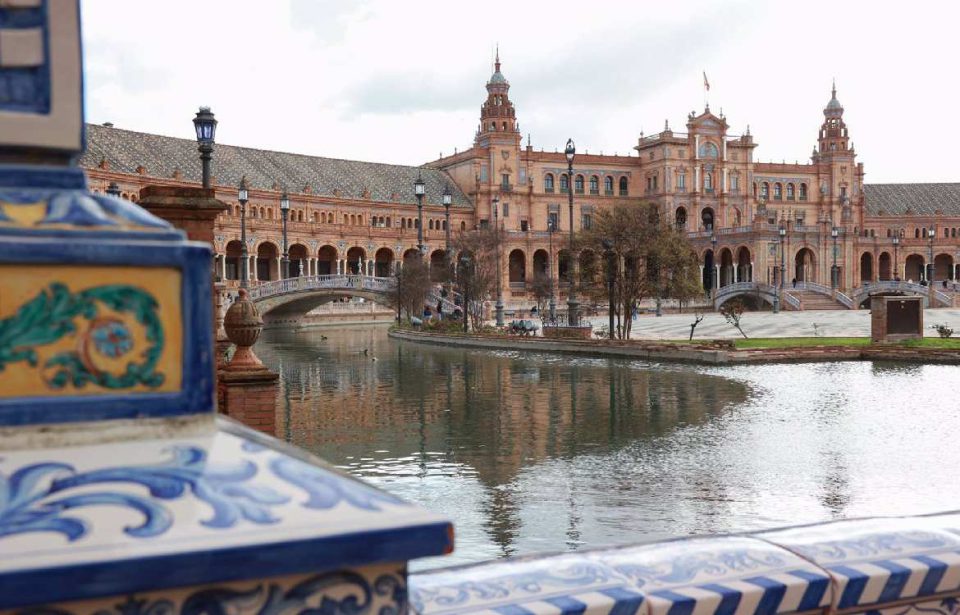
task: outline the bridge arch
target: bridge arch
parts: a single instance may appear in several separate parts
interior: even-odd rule
[[[362,275],[366,274],[366,262],[367,258],[366,254],[366,250],[360,247],[355,246],[348,249],[346,254],[347,268],[347,273],[354,275]]]
[[[289,261],[289,277],[297,277],[310,275],[308,258],[309,252],[306,246],[300,243],[295,243],[289,247],[288,255]]]
[[[279,279],[279,258],[280,254],[278,246],[270,241],[264,241],[257,246],[256,253],[256,279],[262,281],[270,281]]]
[[[719,272],[719,287],[723,287],[733,283],[733,254],[730,248],[724,248],[719,251],[719,263],[720,267]]]
[[[328,245],[324,245],[319,248],[317,252],[317,269],[316,273],[319,275],[328,275],[337,273],[337,265],[338,255],[337,250],[334,246]]]
[[[386,247],[381,247],[375,252],[374,259],[375,262],[374,267],[374,274],[378,277],[386,277],[392,274],[395,257],[393,250]]]
[[[242,243],[238,240],[230,240],[225,247],[225,276],[227,280],[239,280],[241,276]]]
[[[918,282],[924,278],[925,261],[922,255],[914,253],[907,255],[904,262],[905,276],[908,281]]]
[[[865,283],[873,281],[873,256],[871,252],[863,252],[860,257],[860,279],[862,283]]]
[[[878,277],[879,281],[889,281],[893,279],[893,266],[891,256],[889,252],[883,251],[878,258]]]
[[[736,282],[753,282],[753,277],[751,253],[747,246],[742,246],[737,249],[737,256],[736,260],[737,266],[737,271]]]

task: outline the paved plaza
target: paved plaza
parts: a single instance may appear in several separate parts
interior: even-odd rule
[[[776,314],[769,312],[747,312],[742,317],[741,326],[749,337],[868,337],[870,333],[870,310],[824,310],[820,311],[787,311]],[[687,339],[694,316],[690,313],[677,314],[665,314],[659,318],[653,315],[640,315],[634,322],[631,337],[635,339]],[[695,339],[705,339],[740,338],[739,332],[718,313],[705,313],[703,321],[696,328]],[[960,308],[941,308],[924,310],[925,336],[937,337],[937,333],[930,326],[942,323],[954,328],[960,336]],[[605,316],[588,319],[596,326],[605,325],[607,321]]]

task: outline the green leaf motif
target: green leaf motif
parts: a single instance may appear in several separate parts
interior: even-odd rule
[[[155,371],[163,352],[165,339],[162,324],[157,313],[158,305],[153,296],[141,288],[120,284],[104,285],[73,293],[62,283],[53,283],[19,308],[13,316],[0,320],[0,372],[4,371],[8,364],[25,361],[32,367],[38,367],[39,362],[36,348],[51,344],[77,331],[76,318],[92,321],[100,315],[100,305],[120,313],[130,313],[145,329],[148,347],[140,353],[140,361],[128,363],[122,373],[110,373],[90,369],[84,362],[78,351],[60,352],[44,362],[43,369],[49,370],[46,382],[53,388],[63,388],[69,384],[78,389],[93,384],[109,389],[125,389],[140,385],[155,388],[164,383],[164,375]]]

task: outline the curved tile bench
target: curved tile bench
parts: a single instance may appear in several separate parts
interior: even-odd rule
[[[761,532],[748,535],[691,539],[538,558],[524,558],[420,573],[410,576],[411,605],[420,614],[577,615],[581,614],[696,615],[776,615],[794,613],[869,613],[873,615],[957,615],[960,590],[960,514],[947,513],[922,517],[855,520]]]

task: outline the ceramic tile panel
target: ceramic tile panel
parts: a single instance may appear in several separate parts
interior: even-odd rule
[[[424,572],[410,577],[411,606],[419,613],[434,615],[460,614],[537,615],[619,613],[625,615],[643,613],[643,594],[630,588],[629,580],[598,561],[589,559],[579,554],[508,560],[479,565]]]
[[[629,579],[632,588],[646,594],[650,615],[743,615],[787,613],[816,609],[831,603],[829,576],[816,566],[784,549],[748,537],[716,537],[718,538],[682,540],[653,545],[609,550],[589,555]]]
[[[257,579],[112,596],[98,599],[41,605],[11,610],[0,610],[0,615],[154,615],[229,613],[233,615],[268,615],[311,612],[318,613],[363,613],[400,614],[407,610],[407,597],[405,565],[401,563],[350,569],[341,569],[314,574]]]
[[[452,548],[452,529],[445,519],[356,480],[299,451],[224,419],[219,430],[200,436],[7,452],[0,459],[0,607],[19,606],[41,601],[75,599],[240,578],[259,578],[443,554]]]
[[[784,547],[820,565],[833,577],[836,590],[832,607],[842,610],[878,605],[960,590],[960,535],[939,527],[936,518],[918,518],[872,519],[848,521],[759,533],[755,536]]]

